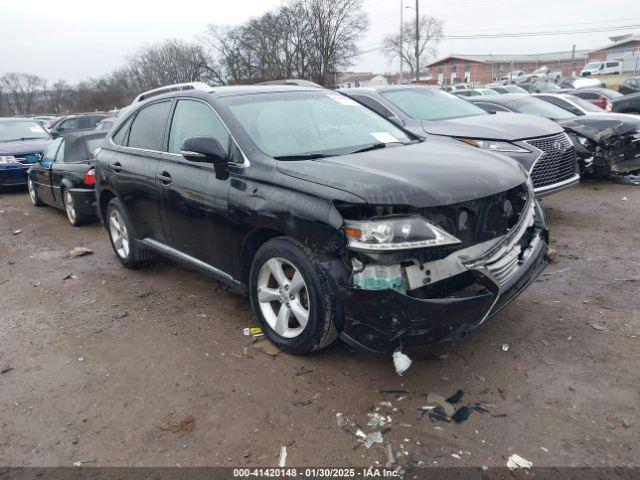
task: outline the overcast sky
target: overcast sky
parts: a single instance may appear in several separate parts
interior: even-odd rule
[[[169,3],[144,0],[111,0],[101,3],[73,0],[28,0],[0,0],[2,24],[0,31],[0,74],[12,71],[32,72],[50,80],[64,79],[72,83],[91,76],[99,76],[122,64],[126,56],[134,52],[140,45],[167,38],[193,39],[204,31],[208,23],[235,25],[282,4],[284,0],[184,0]],[[530,1],[498,0],[420,0],[420,11],[444,20],[445,34],[475,34],[595,28],[640,24],[640,0],[538,0]],[[640,28],[630,28],[624,31],[504,39],[444,40],[439,46],[439,57],[452,53],[484,54],[539,53],[570,50],[574,43],[577,49],[595,48],[608,43],[607,36],[625,33],[640,33]],[[365,51],[379,46],[384,35],[399,30],[401,0],[364,0],[370,23],[369,31],[361,42],[361,50]],[[391,62],[377,52],[361,55],[351,70],[382,72],[398,71],[397,58]],[[404,8],[405,19],[415,14],[413,10]],[[404,0],[405,6],[415,6],[415,0]]]

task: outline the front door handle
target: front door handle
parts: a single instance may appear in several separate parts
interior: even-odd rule
[[[112,167],[112,168],[115,173],[119,173],[121,171],[122,167],[121,163],[119,162],[115,162]]]
[[[156,178],[164,185],[168,185],[172,182],[172,178],[170,174],[168,172],[164,171],[162,173],[156,174]]]

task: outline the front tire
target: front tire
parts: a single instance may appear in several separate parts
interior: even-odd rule
[[[32,180],[29,176],[28,179],[27,183],[29,195],[33,205],[36,207],[40,207],[43,206],[43,202],[39,199],[39,197]]]
[[[135,239],[133,229],[125,208],[120,200],[114,198],[108,203],[106,214],[106,222],[110,240],[114,251],[120,262],[126,267],[133,268],[148,264],[153,258],[153,253],[149,250],[141,246],[139,242]]]
[[[255,254],[252,264],[249,283],[251,304],[267,338],[283,350],[295,354],[308,354],[325,348],[335,341],[338,335],[335,324],[339,309],[337,302],[338,295],[320,261],[307,249],[294,240],[284,237],[279,237],[266,242]]]

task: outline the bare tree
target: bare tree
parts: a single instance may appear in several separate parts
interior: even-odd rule
[[[9,110],[19,115],[29,115],[33,113],[35,99],[37,92],[43,88],[45,82],[40,77],[31,74],[16,72],[6,74],[0,78],[0,83],[6,90],[9,102],[13,104],[13,108],[9,105]]]
[[[147,90],[169,84],[197,81],[207,81],[217,76],[201,45],[195,42],[189,42],[173,39],[144,47],[128,59],[127,65],[135,85],[140,90]]]
[[[43,88],[46,101],[44,106],[47,113],[65,113],[68,109],[70,105],[69,99],[69,95],[71,92],[71,86],[64,80],[57,80],[50,88],[45,84]]]
[[[383,43],[382,50],[387,57],[391,59],[397,58],[401,51],[403,62],[409,66],[411,76],[415,76],[416,60],[416,33],[415,22],[409,21],[404,23],[403,28],[403,44],[401,49],[401,36],[399,32],[394,34],[388,35],[384,38]],[[420,41],[418,46],[419,58],[419,64],[426,65],[428,59],[436,56],[438,51],[438,45],[443,35],[443,21],[435,17],[429,16],[421,16],[419,23],[419,35]]]

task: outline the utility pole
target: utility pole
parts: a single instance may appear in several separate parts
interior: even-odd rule
[[[419,44],[420,40],[419,29],[419,0],[415,0],[416,22],[416,43],[415,47],[416,67],[416,82],[419,83],[420,78],[419,55]]]
[[[404,9],[403,0],[400,0],[401,5],[400,16],[400,67],[399,82],[401,86],[403,83],[403,48],[404,44],[403,33],[403,11]]]

